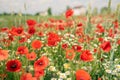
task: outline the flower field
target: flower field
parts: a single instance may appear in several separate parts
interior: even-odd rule
[[[120,80],[120,25],[119,12],[117,12],[105,15],[91,15],[89,12],[87,15],[77,16],[73,16],[74,12],[72,9],[68,9],[63,17],[62,18],[64,19],[51,18],[39,22],[33,19],[28,19],[24,21],[24,25],[23,23],[15,25],[8,27],[4,27],[4,26],[0,28],[0,80]]]

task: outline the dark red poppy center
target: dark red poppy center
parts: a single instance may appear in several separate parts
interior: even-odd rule
[[[12,68],[16,68],[17,66],[18,65],[14,64],[10,66]]]
[[[22,33],[22,30],[18,30],[17,33],[20,34]]]
[[[37,64],[41,66],[43,65],[43,61],[41,61]]]

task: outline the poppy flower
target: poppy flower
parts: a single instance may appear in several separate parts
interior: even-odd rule
[[[104,31],[105,31],[103,26],[99,24],[95,27],[97,28],[96,32],[100,33],[104,33]]]
[[[108,32],[108,36],[114,38],[115,34],[114,35],[114,30],[113,29],[109,29]]]
[[[25,30],[21,27],[15,28],[17,27],[13,27],[10,32],[11,34],[15,36],[19,36],[23,35],[24,31]]]
[[[118,45],[120,45],[120,39],[118,39],[117,42]]]
[[[78,23],[77,26],[78,27],[82,27],[84,25],[82,23]]]
[[[68,44],[67,43],[63,43],[65,44],[62,44],[62,49],[64,49],[68,48]]]
[[[22,65],[20,61],[16,59],[14,60],[9,60],[6,64],[6,69],[11,72],[19,72],[21,68]]]
[[[25,46],[20,46],[17,48],[17,52],[15,53],[22,55],[27,54],[29,51],[27,47]]]
[[[41,70],[45,69],[48,65],[49,61],[47,57],[46,56],[42,56],[41,58],[34,62],[34,67],[35,71]]]
[[[111,46],[110,41],[107,41],[103,42],[100,46],[104,52],[109,52],[111,50]]]
[[[69,49],[71,50],[66,50],[66,58],[70,60],[73,60],[75,56],[75,53],[73,49]]]
[[[78,45],[74,45],[73,44],[72,49],[78,52],[80,52],[82,48],[82,47]]]
[[[48,37],[47,42],[48,46],[56,46],[57,44],[60,40],[60,36],[58,34],[51,32],[48,34]]]
[[[102,42],[105,40],[101,37],[97,39],[101,42]]]
[[[30,73],[25,73],[21,75],[20,80],[37,80],[37,78],[36,77],[32,77],[32,74]]]
[[[68,18],[72,16],[74,12],[72,9],[68,9],[65,14],[65,17]]]
[[[77,70],[76,73],[76,80],[91,80],[91,78],[89,74],[89,73],[84,70],[80,69],[81,70]]]
[[[0,30],[2,32],[8,32],[9,29],[6,27],[2,28]]]
[[[63,25],[58,25],[58,30],[64,30],[65,29]]]
[[[28,29],[28,33],[31,35],[35,34],[36,31],[34,27],[29,27]]]
[[[78,27],[80,28],[77,28],[75,33],[77,34],[75,35],[82,36],[84,35],[84,29],[82,27]]]
[[[26,21],[28,26],[30,27],[31,26],[35,26],[36,23],[38,23],[34,20],[30,19]]]
[[[40,37],[44,36],[44,33],[43,32],[39,32],[38,35]]]
[[[36,72],[35,70],[34,76],[38,78],[42,76],[44,76],[44,70],[37,70]]]
[[[19,39],[19,43],[23,43],[27,41],[27,38],[26,37],[22,37]]]
[[[5,60],[8,58],[8,50],[4,50],[0,49],[0,61]]]
[[[34,40],[31,45],[33,49],[40,49],[42,46],[42,42],[39,40]]]
[[[27,59],[30,60],[35,60],[36,58],[36,53],[35,52],[31,52],[31,53],[26,54]]]
[[[113,23],[115,28],[118,28],[119,27],[119,23],[118,20],[115,20]]]
[[[88,62],[93,61],[93,57],[92,52],[91,54],[89,50],[85,50],[81,52],[83,53],[80,54],[80,59],[86,62]]]

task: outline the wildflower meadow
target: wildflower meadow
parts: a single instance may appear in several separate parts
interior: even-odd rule
[[[11,21],[12,22],[6,23],[5,22],[0,25],[0,80],[120,80],[120,5],[116,5],[116,9],[113,11],[108,8],[105,12],[107,13],[105,14],[100,13],[95,15],[89,6],[86,14],[77,16],[74,16],[74,12],[72,8],[67,9],[63,15],[55,17],[56,16],[48,16],[44,17],[45,19],[44,18],[39,16],[32,18],[26,15],[23,16],[18,14],[15,17],[12,15],[8,16]],[[0,16],[4,18],[6,16]],[[17,16],[16,20],[15,18]]]

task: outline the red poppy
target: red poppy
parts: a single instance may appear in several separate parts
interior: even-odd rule
[[[82,27],[83,25],[84,24],[80,23],[76,25],[79,27]]]
[[[66,58],[70,60],[73,60],[75,56],[75,53],[73,49],[69,49],[71,50],[66,50]]]
[[[100,42],[103,42],[105,40],[101,37],[99,38],[98,38]]]
[[[28,53],[29,51],[27,47],[25,46],[19,46],[17,49],[17,54],[23,55]]]
[[[41,37],[44,36],[43,32],[39,32],[38,35],[39,36]]]
[[[24,31],[25,30],[21,27],[15,28],[17,27],[13,27],[10,31],[11,34],[15,36],[19,36],[23,35]]]
[[[68,44],[67,43],[63,43],[65,44],[62,44],[62,48],[64,49],[68,48]]]
[[[48,37],[47,42],[48,46],[56,46],[59,41],[60,41],[60,38],[58,34],[51,32],[48,34]]]
[[[28,21],[27,19],[27,24],[30,28],[30,26],[35,26],[36,23],[38,23],[34,20],[30,19]]]
[[[117,42],[118,45],[120,45],[120,39],[118,39]]]
[[[109,29],[108,32],[108,36],[114,38],[115,34],[114,35],[114,30],[113,29]]]
[[[84,70],[80,69],[82,70],[77,70],[76,73],[76,80],[91,80],[91,78],[89,74],[89,73]]]
[[[86,62],[94,61],[93,60],[93,56],[90,52],[89,50],[85,50],[81,52],[83,53],[80,54],[80,59]]]
[[[35,34],[36,31],[34,27],[29,27],[28,29],[28,33],[31,35]]]
[[[31,53],[26,54],[27,59],[30,60],[35,60],[36,58],[36,53],[35,52],[31,52]]]
[[[21,75],[20,80],[37,80],[37,78],[31,76],[33,75],[30,73],[25,73]]]
[[[109,52],[111,50],[111,46],[110,41],[107,41],[103,42],[100,46],[104,52]]]
[[[6,27],[5,28],[1,28],[0,31],[1,32],[8,32],[9,29]]]
[[[33,49],[40,49],[42,46],[42,42],[39,40],[34,40],[31,45]]]
[[[20,61],[16,59],[17,60],[9,60],[6,65],[8,71],[13,72],[19,72],[21,68],[22,65]]]
[[[65,14],[66,18],[68,18],[72,16],[74,12],[72,9],[68,9]]]
[[[58,30],[64,30],[65,29],[63,25],[58,25]]]
[[[45,69],[48,65],[49,61],[47,57],[46,56],[42,56],[41,58],[36,61],[35,60],[34,67],[35,71],[37,71]]]
[[[105,31],[103,26],[99,24],[96,26],[97,28],[96,32],[101,33],[103,33]]]
[[[78,52],[80,52],[82,48],[82,47],[78,45],[73,45],[72,48],[73,49]]]
[[[118,20],[115,20],[113,23],[115,28],[118,28],[119,27],[119,23]]]
[[[81,36],[83,36],[84,32],[84,31],[83,27],[80,27],[76,29],[76,35]]]
[[[98,78],[98,80],[102,80],[102,78]]]
[[[20,43],[23,43],[27,41],[27,38],[25,37],[21,37],[19,40]]]
[[[8,50],[1,50],[0,48],[0,61],[5,60],[8,58]]]
[[[44,70],[37,70],[36,72],[35,70],[34,76],[38,78],[42,76],[44,76]]]

